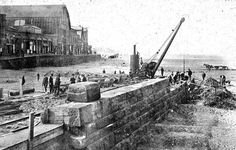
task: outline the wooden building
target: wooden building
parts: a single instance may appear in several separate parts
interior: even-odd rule
[[[5,14],[0,14],[1,29],[1,33],[0,56],[16,57],[21,56],[27,55],[46,54],[50,53],[53,54],[53,47],[52,40],[53,39],[46,35],[42,35],[42,30],[38,27],[32,25],[12,26],[6,26],[6,23]]]
[[[6,14],[6,29],[10,29],[12,26],[15,30],[17,27],[17,32],[23,32],[32,34],[32,36],[36,36],[40,34],[45,37],[41,42],[47,47],[44,51],[56,54],[62,54],[66,55],[73,54],[88,54],[88,43],[87,38],[84,38],[85,34],[83,32],[81,37],[77,31],[71,28],[70,17],[67,9],[65,5],[9,5],[11,6],[6,5],[4,6],[0,6],[0,14]],[[35,52],[37,52],[37,45],[34,38],[33,44],[35,48]],[[29,30],[34,30],[33,32],[29,32]],[[48,51],[47,49],[51,47]]]

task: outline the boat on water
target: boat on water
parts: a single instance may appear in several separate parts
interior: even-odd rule
[[[206,69],[211,70],[230,70],[228,66],[222,65],[213,65],[207,64],[203,64],[203,67],[204,65]]]
[[[65,5],[7,5],[3,6],[0,6],[0,64],[1,68],[14,69],[18,69],[35,67],[42,66],[58,66],[71,65],[91,61],[99,60],[102,57],[92,51],[92,46],[88,44],[88,29],[81,26],[75,27],[71,26],[69,14]]]

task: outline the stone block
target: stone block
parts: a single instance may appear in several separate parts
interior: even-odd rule
[[[69,85],[68,92],[68,99],[69,101],[80,102],[90,102],[98,100],[101,97],[99,84],[95,82],[79,82],[81,83],[77,83]]]
[[[80,103],[73,103],[72,101],[72,103],[60,105],[49,109],[48,114],[49,123],[57,124],[61,124],[63,123],[68,126],[73,127],[79,127],[83,124],[90,122],[92,122],[94,117],[93,116],[92,104]]]

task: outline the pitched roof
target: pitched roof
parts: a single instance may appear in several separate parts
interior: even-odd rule
[[[0,6],[0,14],[6,14],[6,17],[62,17],[63,11],[64,10],[66,11],[69,21],[69,27],[70,25],[70,20],[69,13],[66,7],[66,5],[4,5]]]

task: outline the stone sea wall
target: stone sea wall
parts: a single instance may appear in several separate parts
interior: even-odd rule
[[[73,102],[55,107],[50,109],[48,113],[48,122],[56,124],[64,123],[66,127],[66,131],[65,135],[66,143],[72,149],[82,149],[86,148],[90,150],[96,150],[100,149],[102,150],[131,149],[135,149],[137,144],[141,139],[142,135],[147,131],[147,127],[152,120],[162,119],[172,106],[182,102],[186,99],[187,91],[186,86],[182,85],[178,88],[174,90],[170,90],[168,79],[157,79],[146,81],[145,82],[116,89],[102,93],[100,99],[92,102],[78,102],[75,97],[81,98],[81,95],[85,95],[96,89],[88,86],[88,83],[84,88],[78,88],[82,85],[77,86],[78,90],[74,84],[73,89],[81,94],[76,93],[71,93],[69,99],[71,98]]]
[[[44,124],[36,127],[35,136],[33,140],[33,150],[65,150],[113,150],[136,149],[139,142],[142,141],[143,136],[146,132],[149,125],[153,120],[162,120],[170,109],[180,103],[184,103],[188,95],[186,83],[174,89],[170,88],[168,79],[153,79],[144,82],[111,90],[106,92],[100,93],[100,89],[96,82],[87,82],[77,83],[69,86],[68,93],[68,99],[70,103],[61,105],[45,110],[41,117]],[[19,149],[25,149],[23,147],[27,146],[28,131],[24,133],[17,133],[11,136],[13,137],[0,138],[0,149],[10,150]],[[15,143],[9,139],[18,139]],[[22,140],[18,140],[20,136]],[[9,140],[9,144],[5,142]]]

